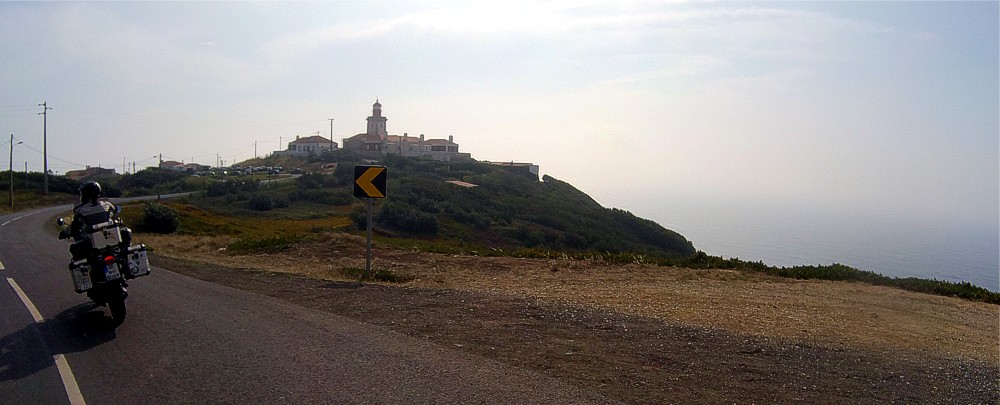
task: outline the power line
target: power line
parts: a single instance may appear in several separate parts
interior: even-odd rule
[[[79,166],[86,166],[86,165],[78,163],[68,161],[54,156],[51,156],[50,158],[57,161],[68,164]],[[43,154],[44,152],[37,149],[33,147],[29,144],[24,142],[24,146],[40,154]]]
[[[244,120],[227,120],[223,121],[203,120],[197,121],[189,119],[182,121],[177,120],[171,117],[153,118],[146,116],[139,116],[114,112],[86,110],[85,109],[61,108],[61,111],[65,114],[99,117],[106,121],[111,120],[128,123],[143,124],[160,127],[185,128],[246,127],[252,128],[269,127],[282,127],[286,126],[314,124],[314,121],[291,122],[285,123],[249,123]]]

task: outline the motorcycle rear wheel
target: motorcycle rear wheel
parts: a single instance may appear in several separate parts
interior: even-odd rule
[[[125,319],[127,311],[124,299],[120,300],[114,300],[107,303],[113,320],[116,325],[119,325],[123,323]]]

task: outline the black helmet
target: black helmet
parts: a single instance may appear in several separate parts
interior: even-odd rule
[[[81,202],[85,203],[90,202],[96,202],[98,198],[102,195],[102,190],[101,186],[98,182],[94,181],[90,181],[83,184],[79,189],[81,198]]]

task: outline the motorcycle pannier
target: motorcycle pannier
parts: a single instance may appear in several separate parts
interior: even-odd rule
[[[69,266],[74,284],[75,292],[81,293],[90,289],[93,287],[89,273],[90,269],[86,260],[81,260],[79,261],[71,262]]]
[[[131,248],[128,257],[128,271],[132,277],[138,277],[145,276],[150,274],[150,268],[144,244],[140,248],[140,249],[132,251]]]

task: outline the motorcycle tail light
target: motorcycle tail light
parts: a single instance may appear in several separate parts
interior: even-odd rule
[[[104,262],[109,265],[114,263],[115,261],[115,257],[111,255],[107,255],[109,256],[104,257]]]

